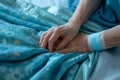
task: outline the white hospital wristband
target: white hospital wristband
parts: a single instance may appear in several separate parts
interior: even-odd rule
[[[104,31],[96,33],[95,33],[88,35],[88,43],[91,50],[92,51],[98,51],[106,49],[104,41],[103,32]]]

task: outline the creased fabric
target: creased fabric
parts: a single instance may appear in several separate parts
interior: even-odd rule
[[[56,25],[60,25],[66,23],[69,18],[71,17],[72,13],[71,11],[65,8],[58,8],[58,12],[55,16],[54,13],[49,13],[49,8],[39,8],[36,6],[23,2],[15,0],[1,0],[0,3],[0,80],[88,80],[92,72],[97,61],[99,52],[80,53],[76,52],[72,52],[65,54],[59,53],[61,52],[56,52],[52,53],[45,49],[39,47],[39,43],[38,45],[40,35],[51,27]],[[98,32],[102,30],[103,30],[100,26],[93,22],[89,21],[84,24],[83,25],[80,31],[82,31],[89,34],[93,32]],[[93,28],[94,25],[97,28]],[[67,16],[65,17],[60,17],[62,16]]]
[[[98,24],[105,29],[108,29],[120,24],[120,13],[119,15],[120,11],[120,0],[101,0],[101,4],[99,6],[92,14],[89,19],[90,20]],[[72,11],[76,11],[75,10],[77,7],[80,0],[67,0],[68,2],[69,7]]]

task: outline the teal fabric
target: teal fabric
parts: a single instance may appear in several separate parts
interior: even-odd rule
[[[94,13],[93,14],[90,19],[91,20],[97,23],[102,24],[100,25],[106,28],[106,29],[111,28],[115,26],[120,24],[120,12],[119,14],[120,10],[120,0],[103,0],[99,9]]]
[[[63,8],[58,8],[58,11],[56,15],[49,13],[48,10],[50,8],[40,8],[36,6],[23,2],[19,0],[0,0],[0,80],[88,80],[92,72],[97,61],[99,55],[97,54],[100,52],[92,52],[86,53],[72,52],[65,54],[58,52],[51,53],[46,49],[40,48],[38,42],[39,44],[39,38],[42,33],[47,30],[52,26],[59,25],[66,23],[67,20],[71,17],[72,13],[69,9]],[[80,31],[81,31],[85,32],[89,34],[93,32],[97,32],[103,30],[100,26],[93,22],[89,21],[84,24],[83,25]],[[62,16],[67,16],[65,17],[60,17]]]
[[[100,25],[102,26],[100,27],[104,27],[102,28],[107,29],[115,26],[119,24],[120,24],[120,0],[102,0],[102,2],[97,10],[93,13],[89,19],[90,20]],[[68,0],[69,6],[69,7],[72,11],[76,11],[75,10],[80,0]]]
[[[75,9],[76,9],[78,4],[80,0],[66,0],[68,1],[68,5],[69,9],[72,9],[70,10],[75,11]]]

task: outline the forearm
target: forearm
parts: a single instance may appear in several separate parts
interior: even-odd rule
[[[69,21],[69,22],[75,26],[76,27],[80,27],[81,24],[87,20],[93,11],[97,8],[98,8],[98,7],[101,2],[101,0],[80,0],[80,1],[76,10],[73,15]]]
[[[115,47],[116,46],[120,46],[120,25],[117,26],[112,28],[104,31],[104,40],[106,48]]]
[[[88,43],[89,47],[91,50],[92,51],[98,51],[106,49],[113,47],[120,46],[120,25],[117,26],[107,30],[105,30],[101,32],[95,33],[88,35]]]

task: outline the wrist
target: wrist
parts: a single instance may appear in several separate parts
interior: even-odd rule
[[[70,18],[68,22],[69,22],[76,25],[80,27],[87,19],[87,16],[86,18],[84,17],[85,18],[79,17],[74,17],[74,16]]]
[[[79,30],[81,25],[81,24],[75,21],[68,21],[67,24],[69,27],[75,30]]]
[[[100,51],[106,49],[105,43],[104,40],[103,31],[101,32],[95,33],[88,35],[88,43],[91,51]]]
[[[119,29],[117,29],[115,30],[111,28],[111,29],[109,29],[104,31],[104,40],[106,45],[106,48],[118,47],[117,46],[120,46],[120,37],[119,34],[116,33],[116,32],[119,32]],[[111,34],[112,33],[112,34]],[[116,33],[116,34],[115,33]]]

